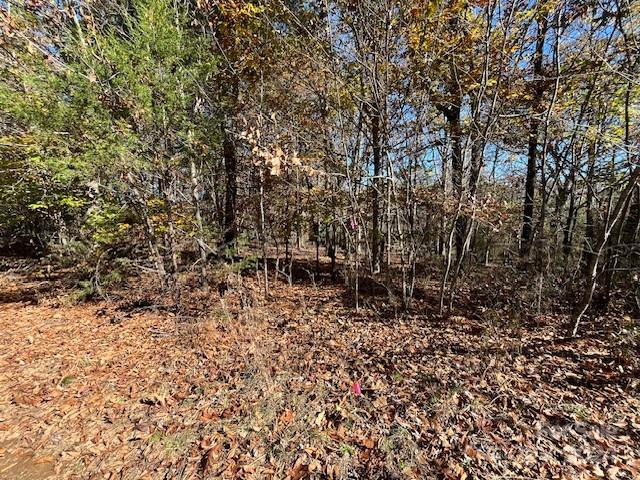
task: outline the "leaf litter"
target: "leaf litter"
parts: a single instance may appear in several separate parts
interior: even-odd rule
[[[366,308],[357,313],[344,300],[344,287],[274,284],[269,302],[255,300],[249,309],[237,291],[223,297],[190,291],[184,301],[195,307],[188,312],[152,307],[164,304],[161,295],[122,315],[135,300],[74,305],[54,294],[20,303],[20,291],[33,292],[34,282],[26,276],[4,274],[0,287],[8,301],[0,305],[0,478],[19,478],[17,471],[31,472],[29,478],[187,479],[210,478],[440,478],[451,479],[484,478],[630,479],[640,476],[640,407],[637,378],[617,362],[606,338],[587,338],[561,342],[553,318],[540,327],[520,330],[492,327],[462,314],[446,320],[425,313],[391,317]],[[258,286],[246,279],[246,288],[256,300],[260,296]],[[129,297],[151,291],[141,284],[140,291],[128,292]]]

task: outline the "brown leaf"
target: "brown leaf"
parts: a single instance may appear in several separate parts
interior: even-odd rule
[[[287,408],[281,415],[280,417],[280,421],[285,424],[289,424],[293,421],[294,415],[293,411],[291,409]]]
[[[363,446],[369,449],[373,449],[376,444],[376,442],[373,437],[369,437],[365,439],[360,443],[363,445]]]

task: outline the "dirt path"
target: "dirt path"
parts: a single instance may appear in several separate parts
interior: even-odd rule
[[[52,459],[40,459],[36,458],[32,455],[23,452],[18,446],[19,442],[16,440],[0,443],[0,479],[23,480],[44,480],[52,477],[54,473]]]

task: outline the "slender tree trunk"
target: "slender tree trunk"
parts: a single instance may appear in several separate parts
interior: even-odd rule
[[[585,231],[581,261],[583,266],[583,272],[586,277],[589,273],[589,269],[593,259],[595,238],[595,217],[593,209],[595,183],[594,181],[595,159],[596,152],[594,143],[590,142],[588,149],[588,169],[586,179],[587,192],[586,195],[586,208]]]
[[[471,152],[471,166],[469,180],[469,194],[472,199],[476,197],[480,174],[483,167],[483,143],[480,139],[476,138],[472,141]]]
[[[301,243],[302,231],[300,219],[301,215],[301,208],[300,179],[300,175],[298,170],[296,170],[296,193],[295,197],[296,207],[295,225],[296,233],[296,247],[299,251],[301,248]]]
[[[537,141],[539,124],[540,122],[535,118],[531,120],[529,136],[528,155],[527,170],[525,184],[525,192],[523,216],[523,224],[521,238],[521,255],[525,256],[530,252],[533,229],[533,223],[535,188],[536,173],[537,165]]]
[[[381,249],[381,241],[382,235],[380,227],[380,203],[382,186],[381,171],[382,166],[381,127],[381,122],[380,113],[375,106],[371,115],[372,148],[373,152],[373,177],[372,221],[371,244],[371,255],[372,273],[376,273],[380,271],[381,259],[382,254]]]
[[[207,255],[205,247],[204,232],[200,206],[200,197],[199,184],[196,165],[192,157],[190,160],[190,171],[193,190],[193,196],[195,215],[196,226],[197,230],[196,243],[198,248],[200,259],[200,269],[201,285],[206,289],[208,289],[208,283],[206,275],[206,271]]]
[[[142,218],[147,244],[157,272],[162,287],[165,287],[167,278],[166,271],[164,264],[164,260],[160,252],[157,238],[155,234],[153,225],[150,219],[146,203],[136,186],[134,185],[132,180],[128,179],[127,182],[128,182],[139,213]]]
[[[616,271],[618,267],[619,255],[617,249],[621,243],[624,230],[625,223],[624,219],[628,218],[629,209],[630,209],[633,196],[633,191],[628,197],[625,205],[622,210],[618,224],[612,231],[611,240],[607,249],[606,258],[604,262],[604,267],[606,271],[604,286],[604,290],[603,307],[605,311],[608,307],[614,282]]]
[[[262,254],[262,258],[264,281],[264,290],[265,298],[269,298],[269,289],[268,270],[266,244],[266,226],[265,203],[264,180],[264,173],[261,171],[259,175],[260,187],[259,186],[260,202],[260,239]]]
[[[236,106],[238,101],[239,89],[238,81],[236,78],[229,87],[228,98],[230,107],[223,121],[222,130],[223,155],[225,176],[225,200],[224,204],[223,241],[225,246],[229,247],[233,247],[235,243],[237,234],[236,207],[237,207],[237,175],[238,171],[236,147],[233,136],[234,134]]]
[[[599,238],[593,253],[587,266],[588,282],[582,301],[578,310],[572,332],[572,336],[576,336],[581,320],[591,303],[597,284],[597,279],[599,271],[599,260],[612,232],[621,221],[633,191],[640,177],[640,167],[634,167],[626,186],[621,193],[611,214]]]
[[[576,198],[574,185],[572,180],[571,190],[569,196],[569,204],[566,223],[564,227],[563,238],[563,253],[566,258],[571,254],[572,250],[573,235],[573,231],[576,219],[576,214],[577,210],[576,205]]]
[[[331,262],[331,278],[333,282],[335,282],[337,273],[336,264],[336,228],[334,223],[331,223],[328,227],[328,244],[327,253],[330,258]]]
[[[539,135],[542,98],[544,93],[543,70],[543,58],[547,28],[547,18],[545,14],[538,18],[537,29],[536,47],[533,59],[533,67],[534,83],[532,117],[530,121],[527,158],[527,170],[525,184],[525,190],[520,251],[522,257],[529,255],[533,238],[533,222],[538,150],[538,139]]]
[[[225,193],[224,218],[224,232],[223,239],[225,245],[232,246],[235,242],[237,233],[236,218],[237,182],[237,158],[235,145],[230,132],[227,128],[223,128],[223,153],[226,184]]]
[[[463,187],[463,170],[464,166],[462,146],[461,111],[460,105],[461,101],[460,95],[458,94],[454,105],[449,107],[443,106],[439,107],[440,111],[444,114],[448,124],[451,146],[451,172],[452,184],[457,205],[458,214],[453,218],[455,232],[454,239],[454,243],[456,251],[456,259],[462,255],[463,251],[465,224],[465,219],[459,213],[464,194]]]

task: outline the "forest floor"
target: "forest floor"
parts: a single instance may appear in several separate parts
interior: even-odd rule
[[[622,479],[640,478],[640,380],[612,333],[591,332],[578,339],[564,339],[566,317],[548,315],[516,324],[478,313],[491,308],[470,305],[445,320],[433,308],[438,285],[424,283],[421,299],[412,313],[395,315],[382,300],[366,302],[356,313],[351,294],[341,283],[272,283],[269,301],[264,301],[255,276],[230,285],[225,297],[193,289],[182,293],[183,310],[154,292],[153,278],[140,278],[108,299],[77,304],[57,279],[15,268],[0,273],[0,479],[89,478],[93,479],[308,478],[511,478]],[[362,393],[353,392],[356,381]]]

